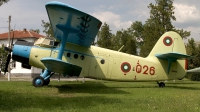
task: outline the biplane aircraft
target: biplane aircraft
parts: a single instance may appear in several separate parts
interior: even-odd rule
[[[45,70],[40,74],[41,75],[34,78],[32,82],[33,86],[38,87],[50,84],[50,77],[55,73],[59,73],[64,75],[62,76],[73,76],[106,80],[119,81],[153,81],[158,82],[159,87],[164,87],[165,83],[162,81],[169,80],[182,79],[186,75],[187,69],[187,60],[185,60],[191,56],[186,55],[185,46],[181,37],[176,32],[170,31],[163,34],[158,41],[150,53],[146,58],[136,56],[95,46],[91,45],[95,38],[101,26],[102,22],[94,17],[71,6],[60,2],[50,2],[46,4],[46,8],[50,22],[51,23],[54,35],[54,39],[46,38],[42,40],[40,39],[34,43],[29,42],[20,40],[16,41],[12,50],[12,59],[21,62],[24,67],[29,68],[32,66],[40,68]]]

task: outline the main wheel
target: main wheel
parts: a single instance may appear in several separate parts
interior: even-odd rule
[[[32,81],[33,86],[38,87],[42,87],[44,84],[44,78],[40,76],[36,76],[38,77],[35,77]]]
[[[45,80],[44,81],[44,85],[49,85],[50,81],[50,78],[49,78]]]

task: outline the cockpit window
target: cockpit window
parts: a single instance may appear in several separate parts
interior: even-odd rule
[[[56,41],[55,38],[48,38],[50,37],[42,38],[42,37],[38,39],[34,44],[35,46],[46,47],[50,48],[55,47],[57,47],[59,43],[59,42]]]
[[[50,41],[50,45],[53,46],[54,45],[54,41]]]

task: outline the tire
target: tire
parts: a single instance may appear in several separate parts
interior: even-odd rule
[[[50,81],[50,78],[49,78],[45,80],[44,81],[44,85],[49,85]]]
[[[44,78],[40,76],[36,76],[38,77],[35,77],[32,81],[33,86],[36,87],[42,87],[44,84]]]
[[[165,83],[164,82],[160,82],[159,85],[159,87],[163,88],[164,86],[165,88]]]

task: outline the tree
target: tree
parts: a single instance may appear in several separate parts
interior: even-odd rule
[[[4,50],[4,46],[3,44],[0,48],[0,72],[4,70],[5,69],[5,65],[8,53],[8,52]]]
[[[111,32],[111,31],[108,24],[106,23],[105,22],[103,26],[102,26],[100,31],[98,32],[97,37],[97,44],[100,48],[101,47],[109,49],[112,49],[111,40],[111,39],[113,35]]]
[[[8,2],[10,0],[0,0],[0,6]]]
[[[115,50],[119,50],[122,46],[124,46],[121,50],[120,52],[122,52],[135,55],[136,53],[136,43],[134,38],[128,30],[124,30],[122,29],[121,31],[117,31],[116,36],[113,37],[112,42],[113,48],[111,49]]]
[[[50,22],[46,22],[43,20],[42,21],[42,22],[41,26],[45,29],[43,31],[46,35],[48,37],[53,37],[53,30],[51,25]]]
[[[177,31],[175,32],[179,33],[180,36],[185,39],[190,36],[191,31],[190,33],[190,31],[185,31],[182,29],[176,29],[173,31]]]
[[[143,35],[144,27],[142,23],[143,22],[137,21],[136,21],[132,23],[130,27],[129,29],[128,27],[128,30],[129,34],[133,36],[134,37],[136,41],[135,40],[137,48],[141,48],[140,47],[143,43],[144,38]]]
[[[192,69],[195,68],[200,67],[200,58],[199,60],[200,56],[200,46],[199,44],[197,45],[194,40],[193,38],[189,39],[188,38],[188,43],[186,44],[186,48],[187,54],[193,56],[193,58],[189,59],[188,60],[188,69]],[[188,78],[192,80],[200,80],[200,77],[198,73],[189,73],[191,74],[187,74],[186,78]]]
[[[122,31],[117,31],[115,36],[114,34],[112,40],[111,38],[112,46],[112,50],[116,50],[116,51],[120,49],[123,45],[122,42],[122,40],[121,40],[123,36]]]
[[[186,37],[190,36],[190,32],[177,29],[173,26],[171,21],[176,21],[176,19],[174,15],[174,11],[173,0],[155,0],[156,2],[156,4],[154,4],[150,3],[148,7],[150,10],[150,18],[148,19],[147,20],[143,26],[142,23],[137,21],[130,26],[132,27],[128,28],[133,31],[134,36],[135,36],[140,39],[143,40],[142,45],[140,42],[139,46],[141,50],[140,53],[140,55],[144,57],[148,56],[148,55],[162,34],[163,34],[168,31],[175,31],[180,34],[183,38],[188,38]]]
[[[35,32],[39,34],[40,32],[40,30],[38,29],[33,30],[35,29],[33,29],[31,29],[29,30]]]
[[[133,36],[131,31],[127,30],[123,30],[123,29],[119,31],[117,31],[116,35],[113,35],[110,30],[109,25],[106,23],[104,23],[102,27],[101,28],[101,29],[97,35],[97,44],[100,48],[101,47],[114,50],[119,50],[124,44],[124,46],[121,50],[120,52],[128,53],[129,54],[134,54],[135,56],[136,52],[136,44],[134,36]]]
[[[2,45],[0,49],[0,72],[5,69],[5,65],[7,57],[8,52],[4,50],[4,45]],[[9,1],[10,0],[0,0],[0,6],[1,6]]]

